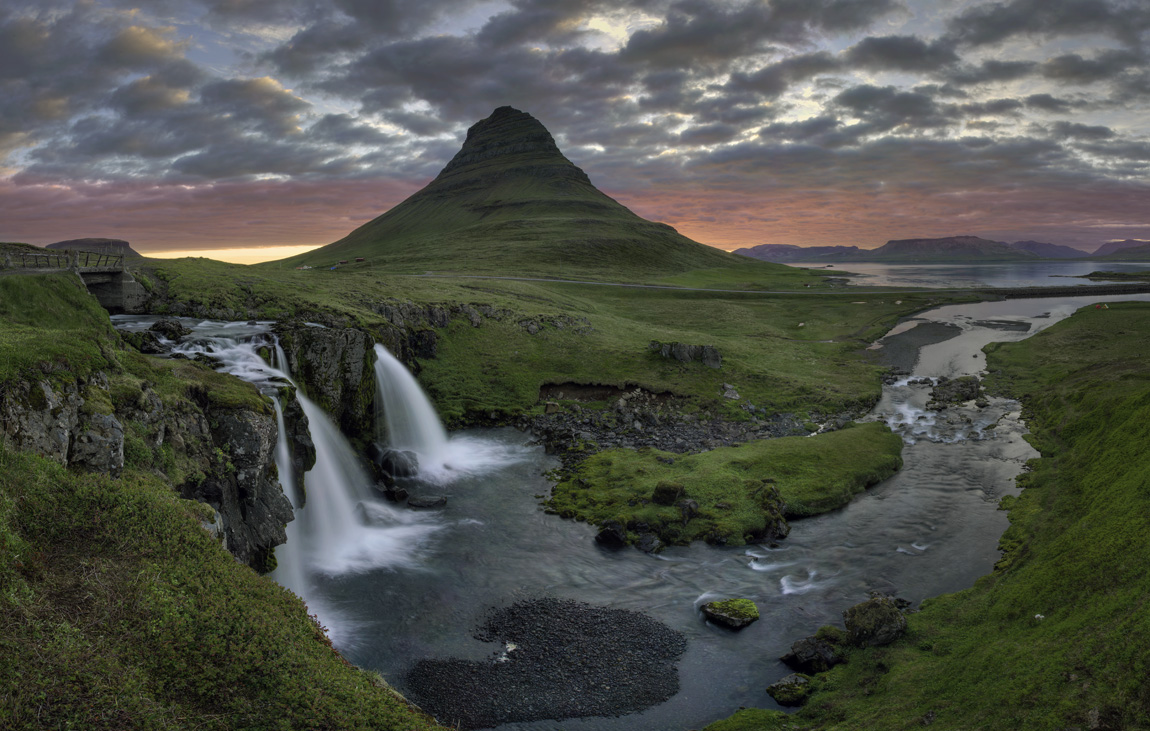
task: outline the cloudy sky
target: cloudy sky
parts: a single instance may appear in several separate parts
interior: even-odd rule
[[[1091,249],[1107,239],[1150,238],[1150,1],[1141,0],[206,0],[4,0],[0,5],[0,240],[44,243],[81,236],[123,237],[145,252],[327,244],[392,206],[432,179],[460,146],[467,127],[505,103],[535,115],[598,187],[646,217],[670,223],[695,240],[728,249],[765,243],[877,246],[892,238],[973,234],[1003,240],[1035,239]]]

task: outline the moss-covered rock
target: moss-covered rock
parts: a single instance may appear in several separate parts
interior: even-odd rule
[[[850,644],[860,647],[887,645],[893,642],[905,632],[907,625],[906,619],[895,600],[887,596],[878,596],[849,608],[843,614]]]
[[[810,677],[800,673],[794,673],[783,678],[777,682],[767,687],[766,692],[779,704],[785,706],[796,706],[804,704],[811,692]]]
[[[753,601],[743,598],[733,598],[726,600],[710,602],[704,605],[701,609],[703,613],[709,620],[726,627],[737,630],[741,629],[759,619],[759,611]]]

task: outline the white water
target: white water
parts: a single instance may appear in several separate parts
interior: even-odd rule
[[[522,456],[490,441],[462,435],[449,438],[433,406],[414,377],[403,364],[379,343],[374,348],[377,358],[375,366],[377,392],[376,399],[376,437],[390,448],[414,452],[419,460],[419,481],[445,486],[464,475],[470,476],[486,473],[519,460]]]

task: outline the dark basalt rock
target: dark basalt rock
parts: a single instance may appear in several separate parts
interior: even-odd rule
[[[167,319],[158,321],[151,326],[149,330],[169,340],[177,340],[187,335],[191,334],[192,330],[175,320],[170,320]]]
[[[130,345],[137,350],[144,354],[159,355],[167,353],[168,349],[160,342],[159,338],[155,332],[147,331],[141,331],[137,332],[120,332],[122,340]],[[182,354],[177,354],[181,357],[187,358]]]
[[[815,636],[811,636],[797,641],[792,644],[790,652],[783,655],[780,660],[796,671],[809,675],[827,671],[832,667],[844,661],[844,657],[836,646]]]
[[[415,476],[419,470],[418,456],[413,451],[385,448],[373,443],[369,449],[369,455],[381,473],[392,479]]]
[[[896,599],[888,596],[877,596],[851,607],[843,613],[847,632],[850,643],[859,647],[887,645],[899,638],[906,630],[907,622]]]
[[[627,545],[627,532],[625,527],[618,522],[613,521],[606,521],[600,526],[600,530],[595,539],[598,544],[605,547],[614,549],[621,548]]]
[[[643,533],[635,545],[638,549],[647,553],[659,553],[664,547],[663,543],[657,536],[652,533]]]

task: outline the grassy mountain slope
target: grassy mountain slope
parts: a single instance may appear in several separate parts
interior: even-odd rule
[[[472,127],[462,148],[430,184],[394,208],[327,246],[268,266],[327,266],[364,256],[363,268],[384,266],[390,273],[463,272],[515,276],[551,276],[621,281],[656,281],[661,277],[699,269],[734,268],[753,278],[786,273],[785,268],[756,263],[690,240],[666,225],[643,219],[595,188],[584,172],[564,157],[545,128],[530,115],[504,106]]]
[[[1021,397],[1040,457],[1019,480],[1025,489],[1018,498],[1002,500],[1012,523],[1000,542],[1005,552],[993,573],[968,590],[924,602],[921,613],[908,615],[909,634],[891,646],[853,652],[847,663],[814,680],[817,690],[806,708],[791,717],[767,711],[744,711],[707,731],[751,731],[769,729],[984,729],[1150,729],[1150,628],[1147,536],[1150,532],[1150,451],[1150,349],[1144,336],[1150,329],[1150,305],[1129,302],[1100,310],[1085,308],[1069,319],[1023,342],[988,346],[991,388]]]

